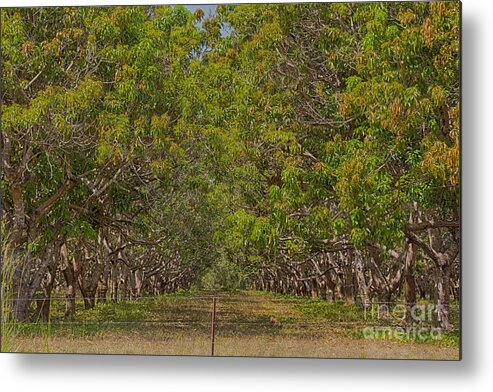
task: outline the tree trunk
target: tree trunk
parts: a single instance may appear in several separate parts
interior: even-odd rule
[[[133,272],[134,284],[134,298],[140,298],[142,294],[143,277],[143,273],[141,270],[137,270]]]
[[[14,262],[15,268],[12,279],[13,299],[13,310],[15,319],[19,322],[23,322],[29,320],[29,310],[32,299],[30,298],[26,273],[29,269],[29,258],[27,254],[22,253],[26,251],[22,247],[23,240],[26,229],[26,218],[24,202],[21,187],[15,185],[11,187],[12,204],[14,208],[12,237],[10,245],[13,251],[12,258]],[[11,181],[15,184],[21,181],[19,178],[15,178]]]
[[[120,301],[125,302],[128,296],[128,292],[127,294],[128,289],[129,271],[127,267],[123,265],[122,265],[120,269]]]
[[[344,264],[344,292],[346,304],[355,304],[354,286],[353,265],[353,260],[351,252],[347,252],[346,257],[345,256],[346,261]],[[342,255],[343,259],[344,261],[344,255]]]
[[[412,312],[416,304],[416,292],[415,269],[415,252],[416,254],[415,245],[406,239],[405,250],[406,253],[405,258],[405,262],[404,279],[405,285],[404,289],[405,293],[405,307],[406,311],[405,316],[406,324],[412,324],[413,321],[412,316]]]
[[[76,294],[75,288],[76,282],[76,275],[74,265],[69,261],[68,256],[67,246],[65,242],[63,242],[60,248],[60,253],[62,265],[62,271],[64,278],[66,282],[66,294],[65,309],[64,318],[71,318],[75,315],[76,309],[76,304],[75,300]]]
[[[370,306],[370,301],[369,288],[365,277],[363,261],[363,257],[360,251],[356,250],[354,253],[354,257],[356,277],[359,289],[359,292],[363,307],[367,310]]]
[[[336,286],[334,282],[331,277],[330,271],[329,271],[324,274],[324,279],[326,283],[327,293],[327,297],[328,301],[333,302],[335,301],[335,294]]]
[[[119,266],[117,262],[114,262],[111,266],[110,280],[111,284],[110,285],[110,298],[112,302],[116,303],[118,300],[118,291],[119,287],[120,275]]]
[[[47,271],[42,283],[42,290],[41,297],[36,299],[36,319],[41,320],[45,322],[48,322],[50,318],[51,298],[51,293],[53,286],[54,280],[51,271]]]
[[[111,264],[109,255],[111,251],[107,239],[106,234],[106,230],[100,228],[98,234],[96,256],[97,254],[97,264],[98,268],[101,272],[99,275],[99,279],[97,287],[97,303],[106,303],[107,300],[108,284],[110,273]]]
[[[29,295],[29,291],[26,283],[25,282],[26,278],[24,275],[24,264],[22,261],[18,261],[13,276],[13,310],[15,319],[19,322],[24,322],[29,320],[29,310],[32,300],[32,299]],[[14,258],[18,260],[22,260],[22,256],[14,253]]]
[[[74,257],[74,261],[77,269],[76,276],[78,285],[83,297],[85,309],[90,309],[94,308],[97,288],[100,274],[101,274],[100,265],[92,260],[87,251],[87,249],[84,249],[84,257],[79,252],[75,252]]]
[[[310,282],[310,292],[311,298],[317,298],[318,296],[318,291],[317,280],[314,278],[312,278]]]
[[[452,328],[450,320],[450,263],[444,257],[440,263],[440,267],[438,268],[437,279],[438,277],[437,286],[437,294],[438,298],[437,305],[437,313],[438,323],[439,327],[448,330]]]
[[[29,311],[35,292],[39,287],[47,271],[48,264],[51,256],[51,251],[50,246],[46,245],[45,250],[42,256],[37,258],[32,257],[29,253],[25,255],[20,256],[21,250],[18,249],[12,256],[17,259],[16,266],[13,276],[13,293],[14,305],[13,303],[14,316],[18,322],[24,322],[29,320]]]

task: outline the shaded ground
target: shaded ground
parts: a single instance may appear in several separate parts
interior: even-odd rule
[[[314,300],[275,296],[253,292],[243,292],[232,295],[220,295],[217,300],[215,355],[222,356],[360,358],[455,359],[459,357],[457,332],[445,334],[439,338],[421,340],[384,334],[370,338],[362,332],[368,326],[400,328],[393,320],[371,320],[358,305],[333,304]],[[64,303],[54,304],[52,322],[46,325],[32,324],[18,326],[15,344],[11,351],[116,354],[181,355],[210,355],[211,349],[210,329],[212,300],[210,296],[168,295],[155,298],[116,304],[101,304],[91,310],[79,310],[76,319],[67,322],[60,320]]]

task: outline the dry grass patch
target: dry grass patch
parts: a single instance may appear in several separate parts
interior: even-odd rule
[[[377,358],[400,359],[429,359],[456,360],[460,357],[458,348],[450,347],[441,347],[418,344],[389,341],[355,339],[340,337],[316,339],[258,335],[260,336],[239,336],[234,337],[222,336],[217,337],[215,347],[215,355],[220,356],[292,357],[345,358]],[[17,338],[17,352],[40,352],[103,354],[178,355],[194,355],[205,356],[210,355],[210,341],[209,336],[201,334],[192,335],[188,334],[167,336],[159,340],[147,338],[133,334],[126,335],[118,334],[106,334],[108,335],[82,338],[62,337],[51,337],[48,343],[42,337],[26,338]]]

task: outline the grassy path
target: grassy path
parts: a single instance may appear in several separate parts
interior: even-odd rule
[[[448,340],[428,342],[401,341],[397,339],[364,339],[361,332],[367,323],[364,312],[356,305],[331,304],[308,299],[288,298],[253,292],[240,292],[230,295],[218,294],[215,354],[220,356],[307,357],[345,358],[401,358],[458,359],[458,346],[455,340]],[[75,321],[62,323],[58,321],[62,312],[62,303],[54,307],[50,328],[37,325],[22,325],[16,341],[15,351],[28,352],[57,352],[138,354],[159,355],[210,355],[210,333],[211,299],[210,295],[194,296],[181,294],[164,296],[125,303],[99,305],[93,310],[79,310]]]

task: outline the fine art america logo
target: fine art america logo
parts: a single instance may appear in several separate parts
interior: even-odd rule
[[[389,304],[381,303],[373,304],[365,310],[365,320],[375,320],[383,324],[395,322],[399,322],[403,326],[387,325],[376,325],[368,326],[363,329],[363,335],[365,339],[386,339],[409,340],[438,340],[442,339],[442,329],[434,326],[440,323],[446,308],[439,302],[436,304],[416,304],[409,306],[399,304],[392,306]]]

